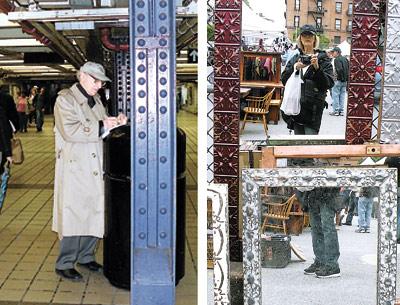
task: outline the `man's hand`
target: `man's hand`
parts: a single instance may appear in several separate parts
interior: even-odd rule
[[[117,118],[117,124],[119,125],[123,125],[127,124],[128,120],[128,119],[125,114],[121,113],[120,113]]]
[[[118,125],[118,121],[116,117],[107,117],[107,118],[103,120],[103,123],[104,127],[108,130]]]
[[[11,156],[10,156],[6,158],[7,162],[9,162],[11,165],[13,162],[13,160]]]

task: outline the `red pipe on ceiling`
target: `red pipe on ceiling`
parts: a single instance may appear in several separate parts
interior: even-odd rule
[[[104,47],[110,50],[115,51],[128,51],[129,49],[129,44],[115,44],[111,42],[110,37],[110,32],[111,34],[110,28],[101,28],[100,30],[101,36],[101,40],[103,44]]]

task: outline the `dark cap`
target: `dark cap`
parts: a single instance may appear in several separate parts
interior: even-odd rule
[[[316,30],[314,26],[313,25],[305,24],[307,25],[303,25],[300,29],[300,34],[302,34],[306,33],[316,35]]]
[[[332,48],[331,52],[332,50],[334,52],[335,51],[339,53],[341,53],[341,49],[340,48],[336,46],[337,47]]]

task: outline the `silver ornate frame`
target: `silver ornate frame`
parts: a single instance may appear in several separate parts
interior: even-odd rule
[[[214,305],[230,305],[230,287],[229,276],[230,272],[229,265],[229,227],[228,204],[228,184],[209,184],[207,190],[207,198],[212,200],[212,212],[213,234],[213,253],[214,275]]]
[[[399,53],[400,49],[400,42],[398,34],[400,30],[400,0],[389,0],[385,2],[387,6],[386,25],[386,31],[384,72],[384,81],[382,86],[383,98],[381,117],[381,133],[380,138],[382,143],[392,143],[396,144],[400,143],[400,105],[399,101],[400,93],[400,87],[399,83],[400,77],[399,69],[400,57]]]
[[[243,258],[244,280],[244,305],[262,305],[261,257],[260,246],[260,222],[261,218],[260,209],[260,187],[276,187],[280,186],[293,187],[309,187],[372,186],[380,188],[380,198],[378,236],[377,305],[391,305],[395,303],[396,290],[397,246],[396,242],[397,178],[397,169],[386,168],[277,168],[275,169],[243,169],[242,174],[243,198]]]

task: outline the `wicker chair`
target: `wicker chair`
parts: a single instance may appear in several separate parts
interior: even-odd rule
[[[264,203],[265,210],[263,214],[264,220],[261,229],[263,233],[268,228],[272,228],[276,229],[283,230],[284,234],[287,234],[287,228],[286,221],[289,220],[289,215],[293,204],[296,199],[296,195],[292,195],[286,202],[280,203]],[[268,220],[276,220],[272,223]]]
[[[253,122],[257,122],[255,123],[261,122],[260,117],[261,117],[264,127],[265,133],[268,133],[267,119],[266,117],[269,112],[270,103],[275,89],[274,87],[272,90],[265,95],[261,97],[255,96],[247,96],[246,101],[248,102],[248,106],[243,109],[245,114],[241,131],[242,133],[245,127],[247,121]],[[249,120],[248,116],[249,115],[253,118]],[[258,117],[257,119],[253,117]]]

